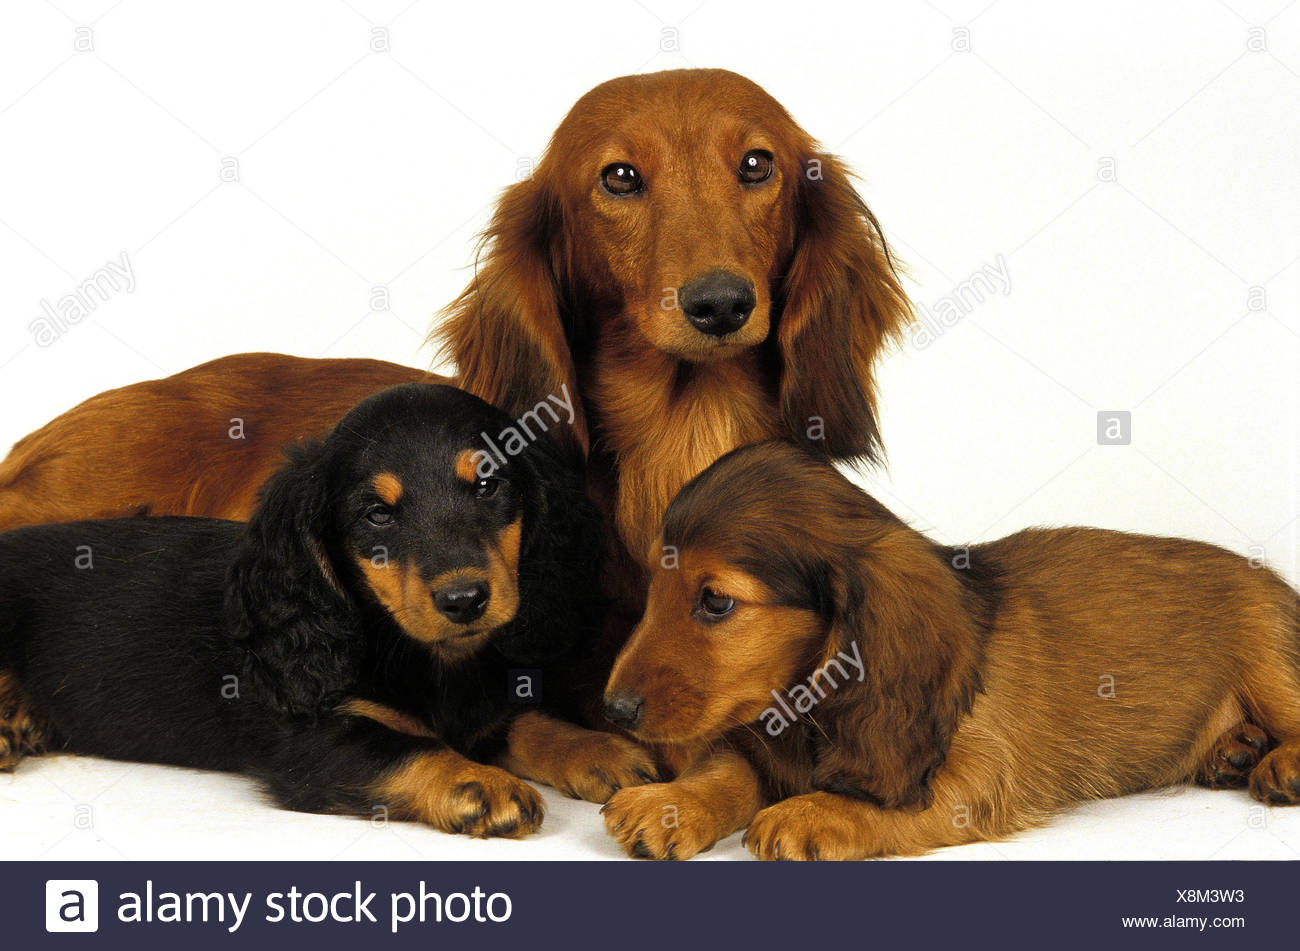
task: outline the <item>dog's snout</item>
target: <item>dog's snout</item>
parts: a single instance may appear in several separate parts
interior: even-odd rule
[[[752,281],[726,270],[716,269],[682,286],[677,297],[682,310],[691,324],[703,333],[715,336],[723,336],[742,328],[756,305],[756,295]]]
[[[490,588],[486,582],[478,581],[470,583],[459,582],[439,589],[432,594],[435,606],[440,613],[453,622],[459,624],[470,624],[484,614],[490,598]]]
[[[604,714],[609,721],[623,729],[634,730],[640,721],[643,707],[643,699],[627,690],[620,690],[606,696],[604,704]]]

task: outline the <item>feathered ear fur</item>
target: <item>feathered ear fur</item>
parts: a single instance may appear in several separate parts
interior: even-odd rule
[[[886,808],[929,805],[931,776],[943,762],[960,717],[968,711],[978,689],[983,637],[979,622],[966,603],[965,586],[927,539],[901,524],[886,531],[855,558],[831,568],[833,599],[831,631],[823,664],[856,656],[863,670],[860,681],[856,664],[840,661],[850,676],[818,706],[815,718],[825,735],[819,737],[812,783],[817,788],[871,801]]]
[[[481,260],[472,283],[447,309],[447,318],[435,333],[441,338],[443,352],[456,360],[459,386],[517,417],[552,395],[560,396],[566,391],[576,414],[569,431],[584,453],[588,447],[588,434],[581,406],[571,345],[578,316],[570,312],[565,300],[570,282],[570,248],[560,203],[539,169],[535,177],[508,188],[498,205],[480,250]]]
[[[266,482],[259,507],[248,524],[242,547],[227,576],[226,604],[232,635],[248,649],[244,673],[255,699],[286,715],[311,718],[337,705],[354,676],[362,648],[355,608],[333,572],[325,536],[328,500],[324,445],[318,442],[290,450],[290,460]]]
[[[520,663],[571,662],[566,652],[585,644],[590,646],[603,612],[601,577],[605,539],[600,516],[585,491],[580,469],[569,462],[562,448],[546,440],[536,440],[516,459],[528,469],[532,491],[525,507],[524,530],[519,566],[520,614],[499,640],[499,649],[510,659]]]
[[[832,155],[816,155],[805,159],[795,192],[796,217],[793,254],[784,285],[779,291],[781,306],[777,337],[781,364],[780,403],[790,437],[818,455],[835,459],[862,457],[876,462],[882,450],[872,366],[884,345],[903,330],[911,315],[911,305],[904,294],[878,222],[852,186],[850,178]]]

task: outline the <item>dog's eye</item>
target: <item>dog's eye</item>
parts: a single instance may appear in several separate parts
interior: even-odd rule
[[[766,180],[771,177],[774,169],[774,158],[770,152],[758,149],[747,151],[742,158],[739,170],[739,176],[742,182],[749,184],[758,183]]]
[[[736,603],[734,599],[718,593],[707,587],[702,590],[700,598],[700,607],[707,619],[720,619],[730,614],[734,609]]]
[[[487,499],[493,497],[498,491],[501,485],[502,480],[494,478],[480,478],[475,483],[475,488],[476,498],[481,499]]]
[[[376,526],[386,526],[390,524],[394,521],[394,515],[393,511],[388,505],[376,504],[367,509],[365,516],[367,521]]]
[[[601,183],[605,190],[611,194],[618,196],[624,196],[634,194],[642,191],[644,184],[642,177],[635,167],[627,163],[620,162],[606,166],[601,173]]]

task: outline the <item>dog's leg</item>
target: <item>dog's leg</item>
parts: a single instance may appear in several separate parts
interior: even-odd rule
[[[762,804],[758,777],[747,761],[737,753],[723,752],[709,757],[689,767],[675,781],[627,788],[615,792],[602,809],[607,830],[632,857],[659,859],[687,859],[712,847],[719,840],[744,827]]]
[[[1286,694],[1265,694],[1259,698],[1260,718],[1266,732],[1279,743],[1276,747],[1261,758],[1249,775],[1249,791],[1256,800],[1272,805],[1300,805],[1300,686],[1295,686]],[[1294,680],[1294,676],[1274,670],[1273,680]]]
[[[475,763],[448,748],[416,752],[396,766],[372,787],[376,801],[386,804],[397,817],[415,819],[447,832],[468,834],[472,836],[518,838],[536,831],[541,825],[544,809],[540,796],[530,787],[506,771],[493,766]]]
[[[602,804],[621,788],[653,782],[658,778],[653,759],[646,750],[621,736],[589,730],[530,710],[512,721],[507,740],[507,748],[499,764],[516,775],[551,786],[572,797]]]
[[[44,744],[42,733],[23,692],[12,674],[0,672],[0,771],[12,771],[23,756],[41,752]]]
[[[542,822],[544,807],[540,796],[533,788],[501,768],[473,762],[445,745],[409,716],[370,701],[356,701],[345,706],[338,717],[300,732],[281,745],[263,771],[280,804],[299,811],[340,813],[417,820],[445,832],[516,838],[535,832]]]
[[[890,855],[920,854],[940,847],[976,841],[985,837],[962,825],[963,815],[939,803],[917,812],[881,808],[872,804],[824,791],[788,798],[757,813],[745,834],[744,843],[757,858],[768,860],[854,860]]]
[[[1283,612],[1284,620],[1279,626],[1281,636],[1276,651],[1263,654],[1248,680],[1252,708],[1258,723],[1278,745],[1261,758],[1249,775],[1249,791],[1255,799],[1271,805],[1300,805],[1300,667],[1296,663],[1296,644],[1300,637],[1300,597],[1289,591],[1292,600],[1290,612]]]
[[[971,769],[952,759],[932,782],[932,801],[927,808],[883,808],[865,801],[823,791],[788,798],[757,813],[745,834],[745,845],[759,858],[785,860],[854,860],[891,855],[917,855],[937,848],[997,838],[1030,824],[1049,810],[1025,810],[1005,788],[1002,774],[981,768],[978,763]]]

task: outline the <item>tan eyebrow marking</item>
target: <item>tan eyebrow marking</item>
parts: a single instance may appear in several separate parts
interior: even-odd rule
[[[697,570],[699,578],[706,579],[706,585],[729,597],[752,604],[771,604],[776,598],[767,585],[747,572],[708,552],[683,552],[684,559]]]
[[[472,483],[477,481],[477,468],[475,460],[479,451],[467,449],[460,452],[455,459],[455,474],[461,480]]]
[[[374,477],[372,485],[379,498],[386,504],[390,506],[395,506],[403,494],[403,486],[401,481],[395,474],[388,472],[382,472]]]

